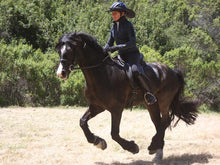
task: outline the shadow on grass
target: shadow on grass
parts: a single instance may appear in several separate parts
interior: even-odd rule
[[[117,162],[110,163],[96,162],[97,165],[153,165],[155,164],[151,161],[150,161],[136,160],[138,161],[134,161],[130,163],[122,163],[115,161]]]
[[[166,158],[162,161],[164,165],[172,164],[173,165],[190,165],[194,163],[205,164],[209,162],[209,159],[211,159],[214,157],[210,154],[206,153],[202,153],[200,154],[184,154],[180,156],[177,156],[173,155]]]
[[[212,155],[206,153],[202,153],[200,154],[185,154],[178,156],[173,155],[166,158],[161,161],[156,163],[151,161],[148,161],[138,160],[128,163],[122,163],[115,161],[117,162],[110,163],[96,162],[97,165],[190,165],[194,163],[205,164],[209,162],[209,159],[213,158]]]

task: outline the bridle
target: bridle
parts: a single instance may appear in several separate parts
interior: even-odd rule
[[[70,72],[74,70],[84,70],[91,69],[99,67],[104,64],[107,59],[110,58],[111,60],[111,57],[109,53],[108,55],[104,57],[100,63],[88,66],[80,67],[81,66],[77,67],[74,67],[74,59],[72,60],[70,65],[68,67],[70,68],[67,68]],[[68,60],[63,58],[59,60],[61,61],[60,62],[62,63],[68,61]],[[86,42],[84,42],[83,49],[86,48],[87,45]]]
[[[96,68],[104,64],[104,63],[108,58],[112,58],[111,57],[109,54],[105,57],[104,58],[100,63],[93,65],[81,67],[80,66],[78,67],[74,67],[73,60],[69,66],[69,71],[78,70],[83,70]],[[60,59],[60,61],[61,63],[69,60],[65,59],[61,58],[63,59]],[[85,48],[86,45],[84,44],[83,48]]]

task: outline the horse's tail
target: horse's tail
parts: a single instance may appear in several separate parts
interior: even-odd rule
[[[197,105],[196,101],[190,101],[183,97],[184,87],[185,84],[183,76],[181,72],[180,71],[176,71],[176,72],[180,85],[179,89],[174,98],[171,104],[171,107],[170,107],[172,111],[171,114],[171,121],[173,121],[175,116],[175,115],[179,118],[175,124],[174,123],[174,128],[178,123],[181,118],[184,122],[185,122],[190,125],[194,123],[196,119],[198,111],[197,110]]]

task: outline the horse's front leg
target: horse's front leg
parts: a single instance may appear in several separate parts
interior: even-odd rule
[[[128,151],[133,153],[134,154],[138,153],[139,151],[139,147],[133,142],[135,141],[128,141],[122,138],[121,138],[119,134],[120,130],[119,130],[122,113],[122,111],[118,112],[119,111],[113,111],[111,112],[112,122],[112,126],[111,135],[113,140],[114,140],[121,145],[123,149],[128,150]]]
[[[87,123],[90,119],[94,117],[98,114],[104,111],[105,110],[100,107],[92,105],[91,104],[85,113],[80,120],[80,125],[86,137],[88,142],[91,143],[92,143],[97,147],[102,149],[103,150],[107,148],[107,144],[104,139],[103,139],[99,137],[94,135],[90,130]]]

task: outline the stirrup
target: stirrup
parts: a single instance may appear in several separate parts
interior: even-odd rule
[[[157,98],[151,93],[150,92],[146,92],[144,95],[144,99],[147,104],[150,105],[155,104],[153,103],[157,102]]]

